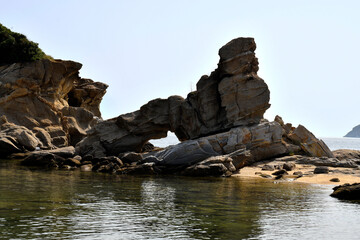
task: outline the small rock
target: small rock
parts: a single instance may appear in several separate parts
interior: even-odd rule
[[[314,174],[328,174],[329,172],[329,168],[325,166],[319,166],[314,169]]]
[[[301,171],[297,171],[292,174],[298,177],[302,177],[303,175],[303,173]]]
[[[74,158],[69,158],[65,160],[63,164],[66,165],[72,166],[72,167],[76,166],[80,166],[81,164],[82,163],[78,160]]]
[[[68,165],[64,165],[60,168],[66,170],[71,170],[72,168],[72,167]]]
[[[80,170],[84,172],[88,172],[92,171],[92,164],[85,164],[87,165],[82,165],[80,168]]]
[[[338,178],[333,178],[329,180],[332,182],[340,182],[340,179]]]
[[[83,161],[82,160],[81,165],[85,165],[92,164],[92,162],[90,161]]]
[[[106,157],[103,157],[99,159],[99,162],[102,164],[100,165],[110,164],[108,163],[113,163],[119,166],[123,166],[123,163],[118,157],[114,156],[110,156]]]
[[[274,171],[275,169],[273,165],[269,165],[265,164],[262,168],[261,170],[264,171]]]
[[[72,158],[80,161],[82,160],[82,157],[78,155],[77,155]]]
[[[285,169],[287,171],[291,171],[295,169],[296,168],[296,164],[294,163],[289,163],[291,162],[287,163],[284,163],[283,165],[283,169]]]
[[[278,175],[273,179],[278,180],[282,178],[284,178],[282,177],[286,174],[281,174],[283,175]]]
[[[272,176],[268,174],[264,174],[262,173],[258,176],[265,178],[270,178],[268,179],[272,178]]]
[[[161,162],[156,156],[149,156],[145,158],[139,163],[153,163],[157,164]]]
[[[273,173],[271,174],[276,176],[283,175],[288,175],[287,171],[285,169],[281,169],[281,170],[276,171]]]
[[[142,160],[143,160],[143,158],[141,154],[133,152],[129,152],[125,153],[119,154],[119,158],[121,159],[123,163],[128,163],[130,164],[134,162],[138,162]]]
[[[273,168],[280,170],[282,169],[283,165],[282,164],[278,164],[273,166],[275,167]]]

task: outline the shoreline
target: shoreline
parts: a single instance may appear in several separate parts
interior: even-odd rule
[[[314,170],[316,167],[312,165],[305,165],[297,164],[296,170],[288,171],[288,175],[283,175],[282,179],[275,179],[276,176],[270,175],[275,171],[269,171],[261,170],[261,166],[248,166],[240,169],[238,173],[232,175],[232,177],[243,177],[256,178],[267,179],[270,181],[280,181],[295,182],[311,184],[332,185],[342,185],[347,183],[351,184],[356,183],[360,183],[360,170],[351,168],[335,167],[329,167],[329,173],[323,174],[313,174]],[[298,171],[304,172],[304,175],[300,177],[292,174]],[[334,178],[338,178],[340,181],[337,182],[329,181]],[[267,177],[260,176],[260,172],[262,174]]]

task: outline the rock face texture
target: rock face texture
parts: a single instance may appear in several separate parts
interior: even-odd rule
[[[234,127],[258,124],[263,117],[264,112],[270,107],[269,100],[269,90],[265,82],[257,75],[258,67],[258,61],[255,54],[256,45],[253,38],[239,38],[231,41],[219,50],[220,59],[217,69],[208,76],[202,76],[197,85],[197,90],[188,94],[186,99],[179,96],[172,96],[167,99],[155,99],[144,105],[136,112],[121,115],[116,118],[98,124],[78,146],[79,154],[97,154],[101,152],[105,155],[115,155],[125,151],[140,151],[148,140],[166,137],[168,131],[174,132],[180,141],[198,138],[226,131]]]
[[[17,63],[0,66],[0,116],[4,116],[1,121],[1,133],[2,145],[9,140],[17,148],[21,151],[24,148],[28,150],[33,150],[37,147],[47,149],[66,146],[77,143],[86,135],[86,131],[94,125],[101,117],[99,109],[99,104],[106,91],[107,85],[101,83],[97,83],[87,79],[81,79],[78,74],[82,64],[70,61],[54,60],[44,59],[33,62],[23,63]],[[26,144],[17,137],[13,136],[17,134],[31,138],[31,144]],[[2,154],[8,154],[8,152],[15,152],[15,148],[12,150],[2,150]]]
[[[349,137],[360,138],[360,125],[355,126],[349,133],[348,133],[343,137]]]

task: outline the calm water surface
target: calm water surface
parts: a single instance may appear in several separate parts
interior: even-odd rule
[[[275,183],[263,179],[215,178],[149,177],[133,177],[71,171],[47,171],[31,170],[18,166],[13,162],[2,160],[0,164],[0,239],[280,239],[359,239],[357,232],[360,221],[360,204],[353,202],[344,202],[330,197],[331,186],[309,185],[297,183]]]

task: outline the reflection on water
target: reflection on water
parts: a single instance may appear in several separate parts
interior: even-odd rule
[[[264,180],[224,178],[142,177],[119,176],[103,174],[60,171],[47,171],[31,170],[17,166],[7,161],[1,161],[0,166],[0,239],[273,239],[281,237],[288,239],[312,239],[316,238],[327,239],[356,239],[354,228],[360,220],[360,204],[339,201],[330,197],[331,187],[288,183],[277,184]]]

